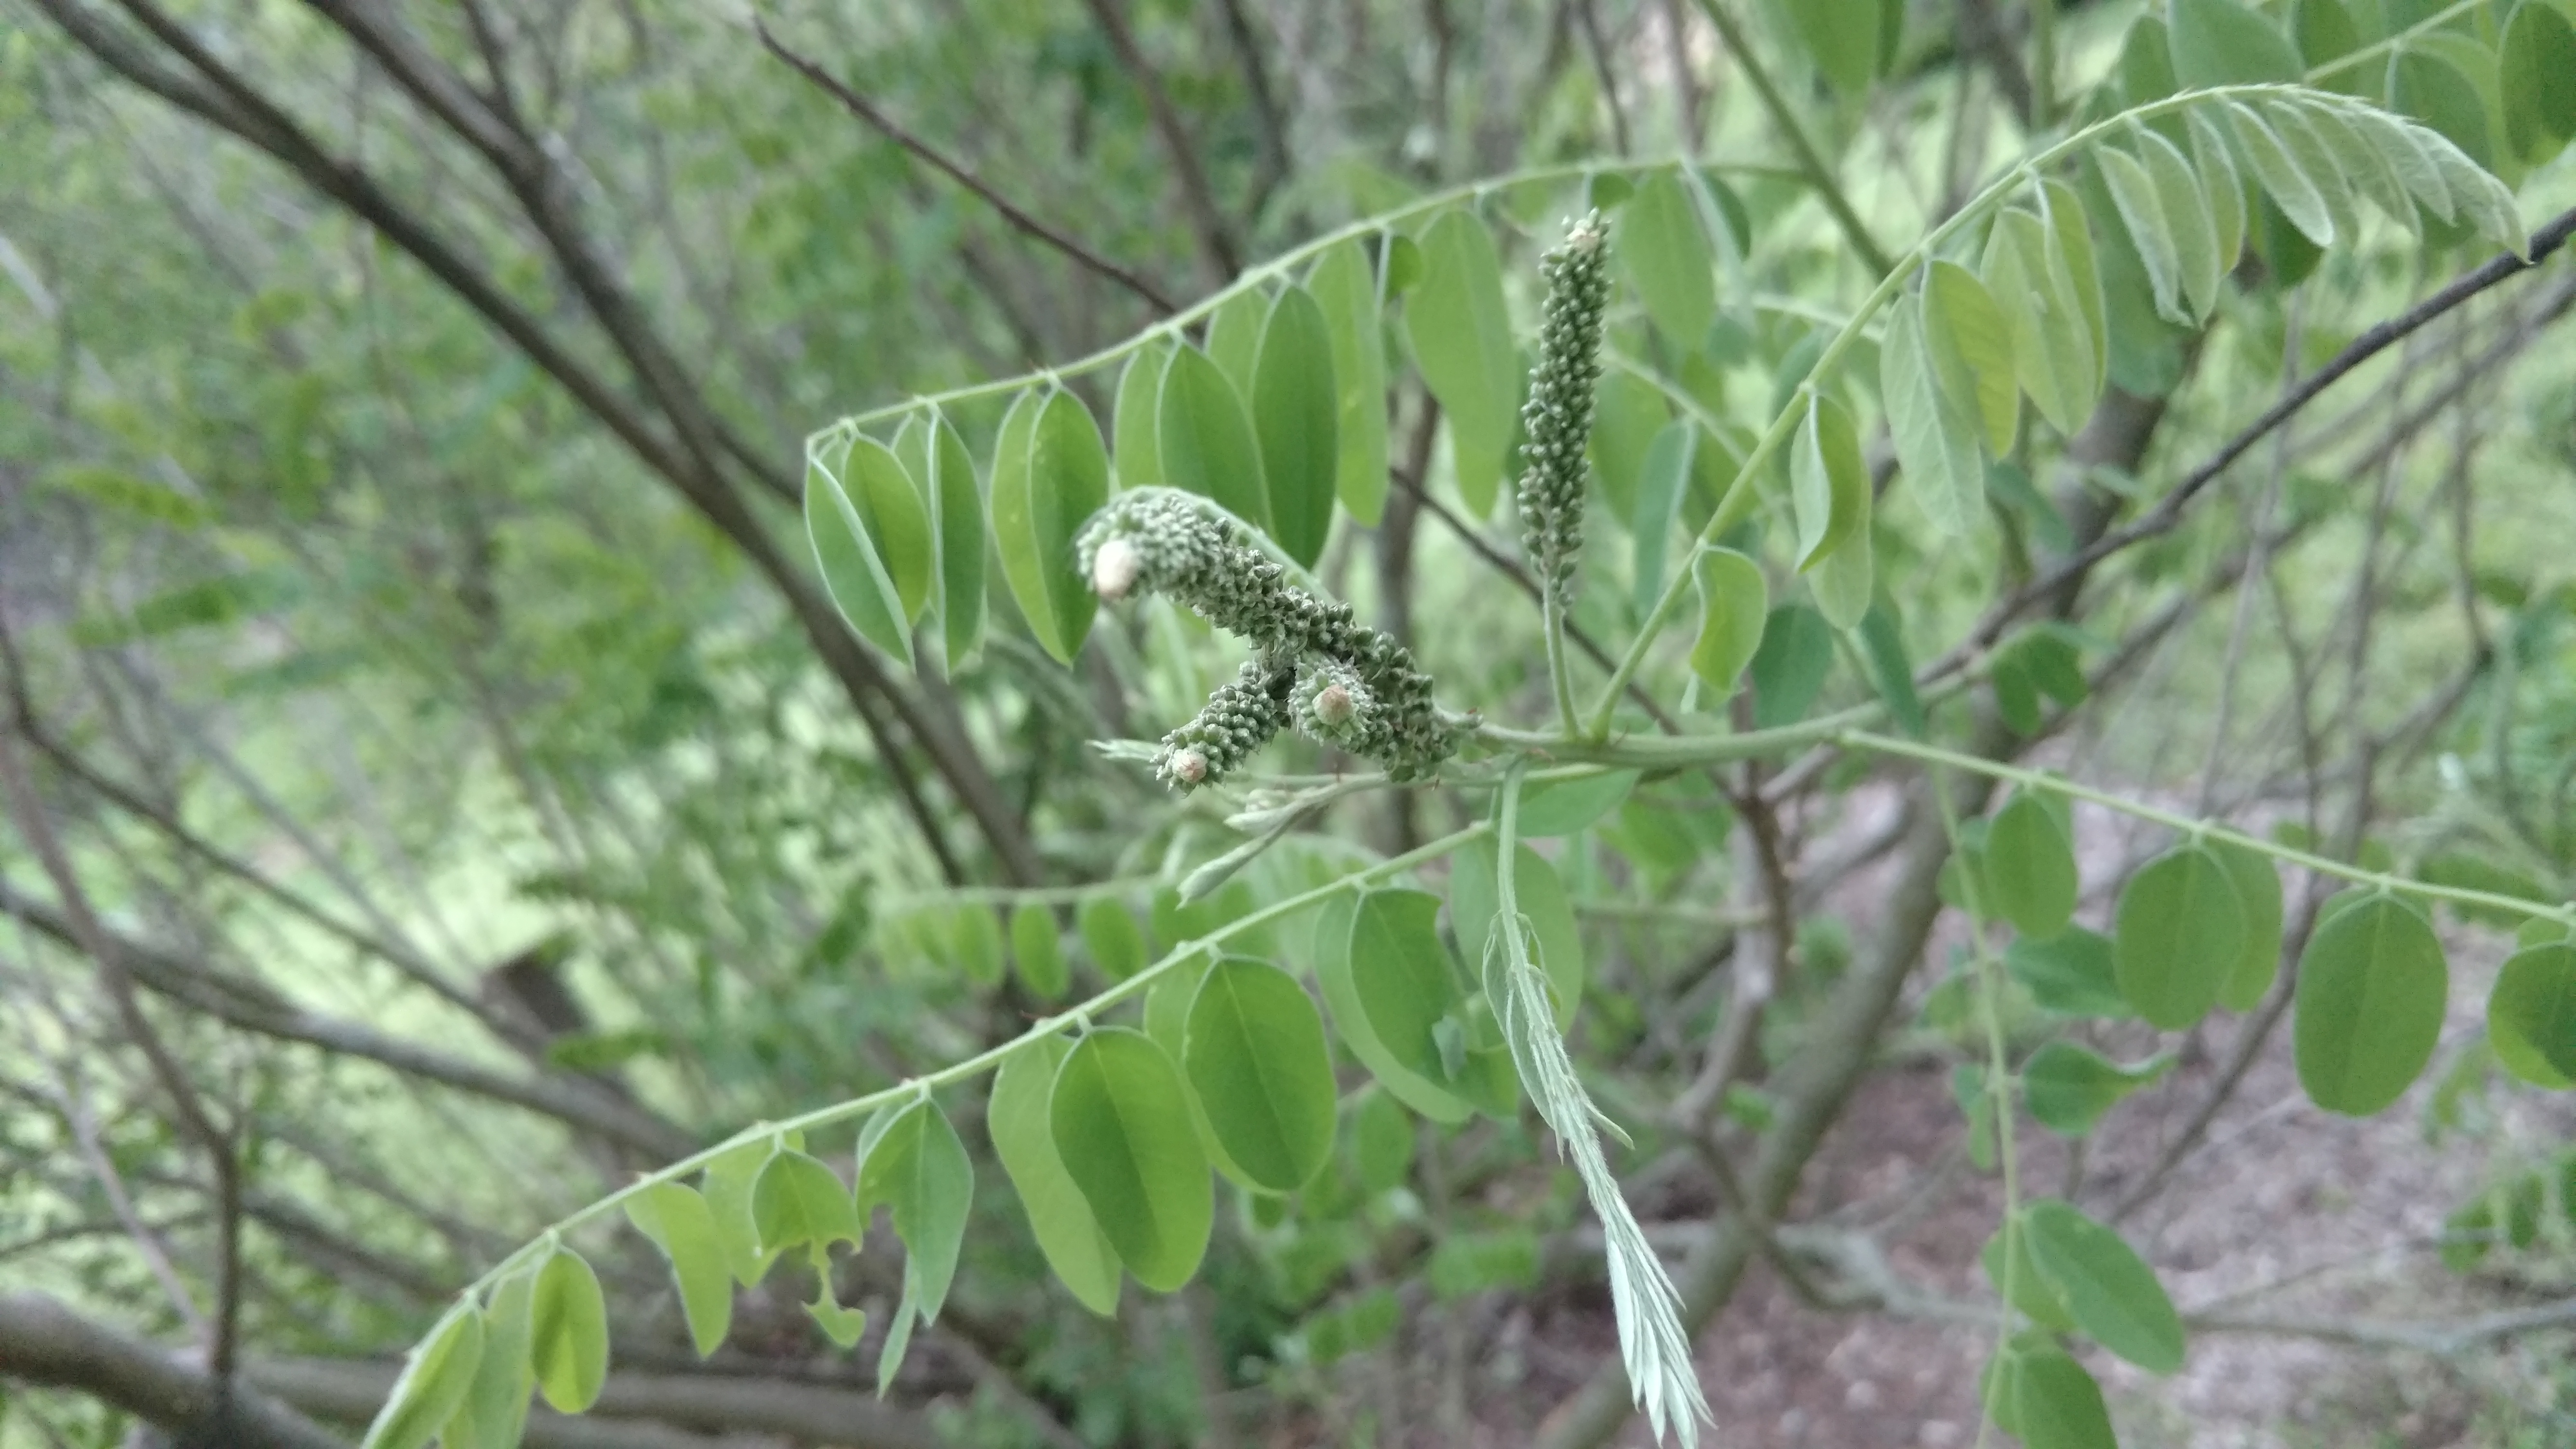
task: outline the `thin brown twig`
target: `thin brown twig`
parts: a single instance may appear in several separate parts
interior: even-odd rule
[[[1095,251],[1058,228],[1041,221],[963,165],[894,120],[878,106],[775,37],[758,16],[753,17],[753,29],[766,50],[874,130],[976,196],[1019,232],[1048,246],[1076,264],[1123,287],[1166,315],[1178,310],[1178,304],[1142,276]]]

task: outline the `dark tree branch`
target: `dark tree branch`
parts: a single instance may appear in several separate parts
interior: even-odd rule
[[[346,1444],[301,1414],[254,1389],[234,1384],[228,1391],[213,1375],[189,1368],[159,1345],[132,1339],[82,1317],[51,1297],[33,1292],[0,1296],[0,1376],[31,1384],[79,1391],[165,1430],[186,1444],[220,1445],[228,1449],[346,1449]]]
[[[472,110],[480,101],[449,73],[419,69],[436,63],[374,15],[337,0],[325,5],[381,63],[404,68],[393,73],[435,115],[457,112],[467,122],[462,137],[486,152],[513,188],[597,320],[662,399],[676,439],[572,355],[571,350],[356,164],[336,158],[149,0],[118,0],[152,36],[205,78],[186,82],[153,64],[130,40],[101,23],[77,0],[34,0],[75,40],[127,79],[270,155],[314,190],[340,204],[406,252],[568,391],[741,550],[780,594],[865,725],[887,776],[948,879],[962,882],[966,872],[898,746],[894,723],[899,718],[982,829],[1008,879],[1024,883],[1038,878],[1042,865],[970,742],[940,729],[851,634],[819,590],[777,545],[716,465],[724,446],[661,345],[568,216],[569,189],[547,161],[512,160],[507,129]],[[767,486],[789,500],[798,496],[794,481],[771,469]]]
[[[93,963],[126,1038],[143,1054],[158,1084],[171,1101],[178,1133],[205,1154],[215,1182],[218,1214],[217,1308],[213,1317],[207,1362],[219,1398],[229,1393],[235,1355],[241,1293],[240,1224],[243,1199],[236,1125],[218,1124],[195,1083],[141,1007],[125,952],[105,931],[60,840],[18,750],[14,731],[0,728],[0,791],[5,791],[9,811],[61,900],[65,927]]]
[[[871,1393],[784,1380],[697,1374],[617,1373],[608,1376],[587,1423],[538,1410],[531,1415],[527,1443],[532,1447],[650,1443],[636,1432],[646,1422],[706,1433],[761,1433],[809,1443],[864,1449],[937,1449],[946,1442],[920,1414],[879,1402]],[[394,1381],[395,1365],[327,1359],[254,1360],[245,1367],[251,1381],[275,1396],[323,1418],[357,1421],[371,1415]],[[602,1435],[572,1441],[547,1432],[576,1424]]]
[[[1260,42],[1242,0],[1218,0],[1229,43],[1244,77],[1256,120],[1261,170],[1247,213],[1257,215],[1264,200],[1288,179],[1293,167],[1286,119],[1271,88]]]
[[[1189,129],[1173,105],[1161,79],[1141,49],[1124,13],[1123,0],[1084,0],[1119,61],[1145,99],[1155,129],[1171,161],[1184,204],[1205,259],[1217,283],[1222,284],[1240,271],[1240,258],[1224,216],[1217,203]]]
[[[2502,282],[2533,269],[2576,237],[2576,210],[2568,211],[2533,232],[2528,258],[2503,253],[2461,277],[2406,312],[2371,327],[2212,454],[2163,497],[2156,506],[2127,525],[2106,532],[2065,558],[1992,610],[1962,644],[1962,651],[1991,646],[2018,616],[2038,602],[2061,595],[2104,558],[2176,527],[2190,503],[2258,442],[2291,419],[2334,384],[2380,352]]]
[[[1137,273],[1097,253],[1069,235],[1037,219],[965,167],[922,140],[813,61],[782,44],[756,15],[753,29],[768,52],[839,103],[844,109],[921,161],[944,174],[992,208],[1016,230],[1052,248],[1071,261],[1123,287],[1166,316],[1179,309],[1175,302]]]
[[[688,1133],[581,1078],[514,1077],[381,1032],[368,1025],[305,1010],[258,983],[230,977],[101,930],[102,949],[128,971],[136,985],[237,1029],[378,1063],[398,1073],[521,1107],[596,1134],[662,1161],[688,1154],[700,1145]],[[0,914],[15,917],[42,935],[90,956],[92,950],[64,912],[0,879]]]

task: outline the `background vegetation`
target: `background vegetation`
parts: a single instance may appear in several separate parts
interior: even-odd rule
[[[2096,1364],[2126,1444],[2570,1442],[2568,1106],[2504,1070],[2482,1024],[2488,985],[2526,917],[2576,895],[2575,352],[2568,348],[2576,8],[2545,2],[1684,4],[1677,0],[922,0],[745,11],[683,2],[0,0],[0,1092],[0,1444],[336,1444],[364,1432],[412,1343],[489,1267],[609,1190],[737,1131],[937,1071],[1257,907],[1486,818],[1492,791],[1447,784],[1336,797],[1205,901],[1178,891],[1264,796],[1176,796],[1101,740],[1153,741],[1234,671],[1243,647],[1161,604],[1105,610],[1067,669],[991,567],[975,657],[914,670],[845,626],[803,536],[804,436],[843,415],[972,387],[947,413],[987,475],[1011,380],[1110,349],[1268,260],[1370,216],[1418,240],[1449,199],[1495,234],[1518,339],[1539,316],[1537,256],[1591,203],[1613,207],[1611,337],[1571,665],[1587,699],[1654,599],[1634,491],[1659,476],[1693,528],[1891,260],[2030,152],[2178,82],[2310,79],[2419,118],[2512,186],[2538,265],[2438,219],[2423,239],[2368,212],[2322,254],[2265,202],[2221,293],[2169,321],[2101,171],[2077,169],[2108,299],[2101,393],[2052,418],[2042,375],[1959,540],[1931,528],[1879,416],[1875,330],[1852,385],[1878,510],[1879,623],[1817,644],[1809,696],[1758,655],[1745,696],[1694,683],[1688,624],[1644,659],[1635,735],[1747,730],[1919,697],[1951,769],[1847,741],[1632,780],[1539,841],[1591,970],[1571,1039],[1586,1085],[1636,1142],[1611,1160],[1683,1293],[1721,1443],[1967,1443],[2000,1314],[1977,1255],[2005,1202],[1995,1153],[2019,1136],[2019,1200],[2057,1195],[2118,1228],[2162,1274],[2194,1346],[2178,1380]],[[799,1267],[733,1293],[728,1340],[702,1360],[663,1256],[623,1227],[585,1230],[617,1341],[591,1416],[534,1415],[529,1444],[1601,1443],[1632,1434],[1594,1215],[1531,1113],[1425,1123],[1346,1059],[1332,1165],[1287,1205],[1224,1185],[1198,1280],[1094,1317],[1057,1283],[992,1155],[982,1086],[942,1097],[978,1170],[955,1288],[881,1401],[871,1391],[907,1259],[883,1223],[834,1271],[875,1325],[854,1354],[826,1341]],[[2448,890],[2449,1012],[2424,1078],[2375,1124],[2318,1113],[2290,1072],[2290,1005],[2334,870],[2287,869],[2279,975],[2188,1030],[2159,1031],[2093,974],[1977,926],[1944,818],[2003,808],[1991,769],[2014,761],[2339,865]],[[1340,514],[1315,573],[1420,656],[1444,704],[1531,731],[1556,715],[1520,532],[1414,368],[1423,337],[1390,320],[1386,492],[1372,521]],[[2174,834],[2082,802],[2067,816],[2088,927]],[[1699,288],[1656,271],[1636,199],[1684,179]],[[1763,479],[1774,602],[1801,600],[1787,469]],[[2049,1042],[2136,1067],[2044,1101]],[[2208,76],[2156,75],[2172,23],[2220,29]],[[1299,916],[1233,945],[1303,969],[1312,928]],[[1293,786],[1351,765],[1302,741],[1261,760]],[[1119,370],[1065,378],[1110,424]]]

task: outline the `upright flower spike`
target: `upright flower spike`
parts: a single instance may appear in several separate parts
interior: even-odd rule
[[[1348,604],[1325,601],[1290,581],[1285,567],[1258,548],[1244,527],[1196,495],[1167,489],[1138,489],[1119,495],[1087,524],[1078,541],[1081,565],[1104,599],[1161,592],[1256,645],[1258,652],[1233,682],[1218,689],[1197,718],[1168,735],[1156,760],[1157,775],[1180,791],[1218,781],[1285,724],[1381,765],[1398,781],[1426,776],[1453,752],[1459,735],[1433,702],[1430,679],[1415,667],[1411,652],[1383,632],[1359,624]]]
[[[1581,548],[1586,448],[1601,371],[1600,350],[1610,283],[1606,267],[1607,224],[1596,210],[1574,224],[1562,244],[1542,257],[1541,272],[1547,283],[1538,358],[1522,414],[1526,439],[1517,499],[1524,530],[1524,546],[1558,611],[1570,609],[1574,571]]]

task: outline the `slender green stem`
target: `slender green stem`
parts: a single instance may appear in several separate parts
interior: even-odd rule
[[[1979,873],[1962,868],[1959,873],[1973,961],[1977,972],[1987,1054],[1986,1098],[1994,1112],[1997,1158],[2002,1183],[2008,1249],[2019,1230],[2020,1187],[2018,1170],[2016,1092],[2002,1020],[2003,971],[1992,953]],[[2013,1331],[2019,1252],[2005,1251],[1998,1287],[2004,1307],[1999,1319],[1995,1358],[2003,1357]],[[1953,861],[1965,863],[1960,848],[1960,824],[1945,774],[1936,771],[1930,783],[1950,844]],[[1981,1424],[1980,1444],[1993,1417],[1990,1412]]]
[[[1006,396],[1034,385],[1104,369],[1163,339],[1179,339],[1187,327],[1211,315],[1236,295],[1289,276],[1295,268],[1343,241],[1368,237],[1452,205],[1476,202],[1499,191],[1522,185],[1576,179],[1603,173],[1632,174],[1690,164],[1722,173],[1806,182],[1812,179],[1805,171],[1759,162],[1669,156],[1652,160],[1600,160],[1529,167],[1428,193],[1402,206],[1336,228],[1250,268],[1226,286],[1132,336],[1062,366],[926,394],[843,417],[810,435],[806,445],[809,458],[840,444],[862,430],[918,410]]]
[[[1805,180],[1815,188],[1863,264],[1873,273],[1885,273],[1893,263],[1865,226],[1782,92],[1777,87],[1733,17],[1715,0],[1696,0],[1699,7],[1724,40],[1730,52],[1795,155]]]
[[[2498,910],[2526,917],[2559,920],[2576,929],[2576,902],[2554,907],[2495,893],[2416,880],[2389,872],[2375,871],[2086,786],[2043,772],[1981,758],[1922,742],[1845,729],[1835,742],[1848,748],[1974,772],[2026,788],[2047,791],[2161,825],[2195,837],[2225,842],[2328,876],[2387,891]]]
[[[2220,99],[2293,93],[2305,88],[2272,83],[2211,88],[2162,98],[2132,108],[2082,128],[2018,162],[1892,264],[1879,283],[1821,353],[1807,378],[1750,452],[1699,537],[1694,557],[1743,519],[1757,501],[1754,479],[1796,428],[1821,385],[1860,338],[1876,313],[1889,304],[1924,261],[1952,238],[1981,221],[2026,182],[2034,180],[2045,168],[2094,144],[2101,137],[2129,124]],[[1597,739],[1605,736],[1617,702],[1678,605],[1693,572],[1686,566],[1669,580],[1604,687],[1592,711],[1588,732]]]
[[[545,1252],[564,1234],[602,1217],[649,1188],[689,1176],[733,1148],[790,1133],[813,1131],[865,1116],[881,1106],[918,1097],[997,1069],[1007,1058],[1143,992],[1169,971],[1225,940],[1314,906],[1342,891],[1357,889],[1441,857],[1492,830],[1490,825],[1479,822],[1329,883],[1279,900],[1177,946],[1150,965],[1074,1007],[1041,1019],[1020,1035],[939,1071],[780,1121],[756,1124],[713,1146],[643,1176],[559,1220],[466,1287],[453,1314],[497,1280]]]
[[[2451,4],[2383,39],[2308,69],[2304,78],[2311,83],[2368,62],[2403,47],[2417,37],[2442,26],[2456,18],[2488,4],[2490,0],[2456,0]]]
[[[1564,611],[1556,599],[1554,585],[1546,585],[1543,606],[1543,619],[1546,658],[1561,728],[1570,737],[1577,732],[1578,724],[1564,639]]]

